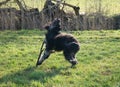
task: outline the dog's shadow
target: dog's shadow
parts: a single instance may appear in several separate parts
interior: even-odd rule
[[[47,82],[47,80],[59,74],[62,74],[60,72],[64,70],[70,69],[68,68],[70,67],[62,68],[55,68],[53,67],[49,69],[46,69],[45,72],[42,68],[40,71],[40,68],[37,68],[33,66],[26,68],[23,70],[15,72],[17,73],[8,74],[0,78],[0,84],[5,84],[9,82],[11,82],[17,84],[17,85],[22,84],[28,84],[32,82],[30,81],[41,81],[39,82],[43,83]]]

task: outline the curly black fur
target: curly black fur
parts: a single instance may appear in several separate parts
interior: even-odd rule
[[[76,53],[78,52],[80,48],[79,43],[73,36],[69,34],[65,34],[60,32],[61,28],[60,27],[60,21],[59,19],[55,19],[50,25],[45,27],[46,30],[47,28],[46,39],[46,52],[44,54],[44,59],[42,56],[43,61],[42,61],[39,62],[38,65],[42,64],[42,62],[49,57],[49,56],[52,51],[52,50],[59,51],[63,51],[63,53],[65,57],[65,59],[69,61],[72,65],[72,66],[77,64],[77,59],[75,57]],[[46,58],[45,56],[46,54]]]

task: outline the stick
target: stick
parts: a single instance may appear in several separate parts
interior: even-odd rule
[[[40,49],[40,53],[38,57],[37,63],[36,64],[36,68],[37,66],[38,61],[39,63],[39,58],[40,58],[43,51],[43,47],[45,43],[45,39],[42,44]]]

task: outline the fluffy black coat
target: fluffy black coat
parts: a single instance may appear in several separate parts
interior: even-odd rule
[[[65,59],[69,61],[72,65],[72,66],[77,64],[77,59],[75,57],[76,53],[78,52],[80,48],[79,43],[73,36],[69,34],[65,34],[60,32],[61,28],[60,27],[60,21],[61,20],[57,19],[53,21],[50,25],[45,27],[46,30],[47,28],[46,39],[46,47],[44,55],[41,57],[38,63],[38,65],[42,64],[42,62],[50,56],[50,54],[53,50],[58,51],[63,51],[63,53],[65,57]]]

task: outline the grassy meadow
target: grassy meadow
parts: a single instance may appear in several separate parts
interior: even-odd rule
[[[62,52],[57,53],[59,52],[54,53],[40,66],[36,68],[35,66],[39,52],[39,49],[44,38],[45,31],[33,30],[28,30],[12,31],[6,30],[8,31],[0,31],[0,87],[120,87],[120,30],[116,31],[112,30],[90,31],[82,31],[66,32],[72,34],[78,39],[81,44],[81,49],[78,53],[77,55],[78,63],[75,68],[70,68],[70,64],[65,60],[62,54]]]

